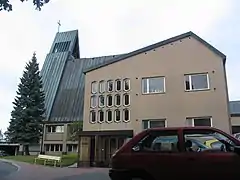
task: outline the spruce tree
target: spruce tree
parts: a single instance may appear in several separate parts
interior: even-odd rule
[[[22,78],[20,78],[20,82],[18,86],[17,94],[14,100],[13,105],[14,105],[13,110],[11,114],[10,124],[6,133],[6,137],[9,142],[29,144],[34,143],[39,143],[43,130],[42,123],[44,116],[45,111],[44,106],[45,97],[42,88],[42,82],[39,69],[39,65],[37,62],[36,54],[34,53],[32,58],[26,65],[23,74]],[[28,155],[29,151],[28,144],[25,147],[25,154]]]

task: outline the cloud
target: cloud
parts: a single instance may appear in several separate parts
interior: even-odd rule
[[[57,31],[57,21],[61,20],[62,24],[61,31],[79,29],[80,53],[82,57],[96,56],[128,52],[135,49],[151,44],[181,33],[191,30],[203,37],[208,39],[214,34],[222,33],[216,28],[221,20],[229,16],[232,11],[234,1],[230,0],[155,0],[123,0],[119,1],[105,0],[100,1],[96,0],[83,1],[75,0],[52,0],[50,3],[44,6],[41,12],[35,11],[31,1],[21,3],[18,1],[14,1],[14,11],[10,13],[5,12],[1,12],[0,45],[1,52],[0,67],[0,91],[1,95],[0,114],[2,122],[0,128],[6,129],[12,108],[12,102],[15,95],[16,88],[26,62],[30,59],[35,50],[41,67],[43,63],[46,55],[49,52],[51,44]],[[211,40],[217,42],[216,38]]]

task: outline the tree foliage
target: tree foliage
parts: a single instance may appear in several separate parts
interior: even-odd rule
[[[5,11],[12,11],[12,4],[8,1],[10,0],[0,0],[0,11],[4,10]],[[51,0],[33,0],[33,5],[37,8],[35,9],[40,11],[43,5],[49,2]],[[19,0],[22,2],[26,1],[28,0]]]
[[[72,122],[74,123],[70,124],[69,139],[69,140],[73,141],[77,141],[78,139],[78,133],[82,131],[83,129],[83,121],[75,121],[77,122]]]
[[[43,127],[42,126],[42,122],[44,119],[44,112],[45,114],[44,103],[45,100],[44,93],[42,90],[42,82],[39,69],[35,52],[32,58],[26,65],[23,74],[22,78],[20,78],[20,82],[18,86],[17,94],[14,100],[13,105],[14,105],[13,110],[11,114],[10,124],[5,134],[8,141],[15,143],[39,143],[40,138],[42,134]]]

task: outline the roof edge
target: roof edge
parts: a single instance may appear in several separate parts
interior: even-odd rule
[[[137,55],[151,50],[168,44],[174,42],[178,40],[192,36],[193,37],[202,43],[208,48],[216,54],[220,56],[225,64],[226,60],[226,55],[225,55],[207,42],[195,34],[191,31],[184,33],[170,38],[159,42],[142,48],[136,50],[126,54],[120,56],[112,59],[112,60],[109,61],[101,64],[97,66],[86,69],[82,72],[85,74],[92,71],[100,68],[114,63],[120,61]]]

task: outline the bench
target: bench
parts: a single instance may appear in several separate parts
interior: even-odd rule
[[[54,162],[54,167],[58,166],[57,165],[57,162],[60,166],[61,168],[61,163],[62,157],[58,156],[46,155],[39,154],[38,157],[35,158],[35,162],[33,163],[37,164],[37,160],[39,159],[40,160],[44,160],[44,165],[46,165],[46,161],[47,162],[51,161],[49,162]]]

